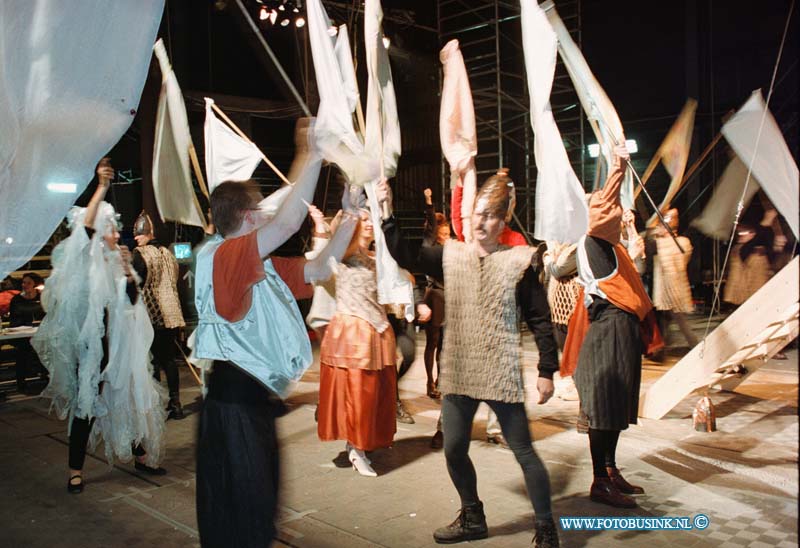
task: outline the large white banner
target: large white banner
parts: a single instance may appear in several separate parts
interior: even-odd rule
[[[557,47],[557,38],[544,12],[534,0],[521,0],[521,9],[523,45],[531,106],[531,122],[534,133],[534,153],[538,173],[536,185],[535,226],[534,235],[538,240],[576,243],[588,230],[588,212],[585,197],[585,192],[572,168],[552,112],[549,100],[555,71]]]
[[[374,188],[382,174],[388,179],[395,174],[401,151],[400,131],[388,52],[383,44],[382,21],[383,15],[379,0],[367,0],[365,5],[364,28],[368,78],[368,87],[365,134],[355,130],[352,115],[358,95],[345,27],[340,27],[336,44],[328,33],[330,22],[320,0],[308,0],[307,7],[309,34],[320,98],[315,134],[324,159],[337,165],[351,184],[364,186],[368,198],[375,231],[375,246],[378,280],[378,299],[381,304],[404,304],[407,319],[413,319],[413,291],[410,281],[400,270],[388,251],[380,227],[381,215]]]
[[[42,0],[0,2],[0,194],[4,205],[0,209],[0,280],[26,262],[44,245],[93,176],[97,161],[111,149],[129,127],[136,112],[150,62],[151,50],[163,12],[164,0],[58,2]]]
[[[744,164],[748,166],[752,165],[752,173],[778,211],[786,220],[795,236],[798,237],[798,223],[800,223],[800,210],[798,198],[799,181],[798,168],[784,139],[780,129],[771,113],[767,109],[760,91],[756,90],[742,107],[723,126],[721,132]]]
[[[613,145],[625,143],[624,131],[618,115],[612,103],[592,72],[582,53],[559,17],[552,0],[548,0],[541,5],[557,36],[559,52],[598,142],[607,170],[613,163]],[[623,181],[620,196],[623,209],[633,209],[633,180],[629,169]]]

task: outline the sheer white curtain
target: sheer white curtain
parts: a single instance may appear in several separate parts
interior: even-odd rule
[[[46,0],[29,0],[16,2],[0,2],[0,178],[0,279],[22,265],[43,246],[92,177],[96,163],[120,138],[133,120],[147,73],[152,49],[163,10],[164,0],[55,2]]]

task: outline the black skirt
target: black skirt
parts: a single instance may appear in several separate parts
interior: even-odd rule
[[[573,377],[579,394],[581,410],[588,416],[590,428],[600,430],[624,430],[631,424],[637,423],[641,377],[641,353],[642,349],[640,325],[637,316],[622,310],[602,299],[596,299],[589,311],[591,323],[579,354],[577,367]]]
[[[200,413],[197,452],[196,501],[198,525],[202,547],[253,547],[263,548],[271,544],[276,532],[274,521],[277,508],[279,477],[279,456],[274,419],[283,412],[283,405],[269,390],[234,365],[227,362],[215,362],[213,371],[208,380],[208,393]]]

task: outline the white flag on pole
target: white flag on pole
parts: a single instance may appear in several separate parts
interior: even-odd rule
[[[162,72],[162,82],[157,111],[152,173],[153,187],[157,206],[162,220],[169,220],[192,226],[205,227],[206,223],[192,185],[189,150],[192,143],[183,96],[162,41],[159,39],[153,48]]]
[[[225,181],[242,181],[250,179],[255,169],[262,160],[262,155],[256,145],[250,141],[243,139],[226,124],[215,115],[212,106],[214,102],[212,98],[205,97],[206,113],[204,130],[205,134],[205,161],[209,193],[213,191],[219,184]]]

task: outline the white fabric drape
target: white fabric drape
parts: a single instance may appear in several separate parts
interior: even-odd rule
[[[0,2],[0,191],[4,206],[0,210],[0,280],[23,264],[43,246],[92,177],[96,163],[122,136],[132,121],[148,71],[151,46],[155,38],[163,9],[164,0],[143,0],[136,2],[55,2],[32,0],[24,2]],[[57,193],[47,189],[51,183],[70,183],[77,186],[74,193]]]
[[[255,169],[262,160],[262,154],[253,142],[243,139],[226,124],[217,117],[212,107],[214,103],[213,99],[205,97],[206,115],[204,129],[206,176],[209,192],[213,192],[214,188],[224,181],[241,181],[250,179]]]
[[[443,79],[440,114],[440,139],[442,151],[450,167],[450,183],[451,189],[457,186],[463,187],[460,212],[451,211],[451,215],[460,215],[464,240],[468,242],[472,240],[471,223],[471,213],[477,190],[477,177],[474,159],[477,154],[477,134],[473,101],[467,73],[458,40],[454,39],[447,43],[441,51],[440,56],[444,75]]]
[[[625,143],[624,131],[618,115],[612,103],[594,76],[585,59],[560,18],[551,0],[541,4],[558,38],[558,50],[575,88],[582,106],[588,118],[599,144],[606,169],[613,164],[613,143]],[[623,209],[633,209],[633,181],[631,173],[627,171],[622,185],[620,198]]]
[[[535,220],[534,237],[540,240],[573,243],[578,241],[588,230],[588,211],[585,198],[585,192],[571,166],[559,131],[554,119],[549,100],[556,64],[557,41],[556,36],[545,14],[534,0],[521,0],[521,16],[523,45],[531,106],[531,122],[534,133],[534,152],[537,169]]]
[[[747,167],[738,156],[734,155],[719,180],[711,198],[700,216],[692,221],[691,225],[706,235],[721,240],[726,240],[730,238],[739,200],[742,195],[747,174]],[[752,175],[743,202],[743,206],[745,209],[761,187]]]
[[[162,220],[169,220],[192,226],[205,227],[205,220],[192,185],[189,152],[192,143],[183,96],[161,40],[152,47],[162,71],[162,82],[157,111],[152,172],[152,182],[157,206]]]
[[[346,38],[346,27],[340,27],[335,46],[334,40],[328,33],[330,22],[320,0],[310,0],[307,4],[309,34],[320,100],[315,129],[317,143],[325,160],[337,165],[350,183],[365,187],[375,229],[375,246],[378,280],[378,299],[381,304],[404,304],[407,319],[413,319],[413,289],[410,282],[400,271],[396,263],[389,253],[381,229],[381,214],[374,187],[382,175],[388,179],[395,174],[401,151],[399,122],[388,54],[382,42],[382,12],[379,0],[367,0],[365,8],[365,48],[367,60],[368,86],[366,116],[366,133],[363,137],[353,126],[353,113],[358,96],[349,44]]]
[[[723,125],[721,132],[744,164],[748,166],[752,163],[752,174],[760,183],[762,188],[778,211],[786,220],[795,236],[798,237],[798,223],[800,223],[800,205],[798,201],[799,176],[797,166],[774,118],[767,109],[760,91],[756,90],[734,116]]]

